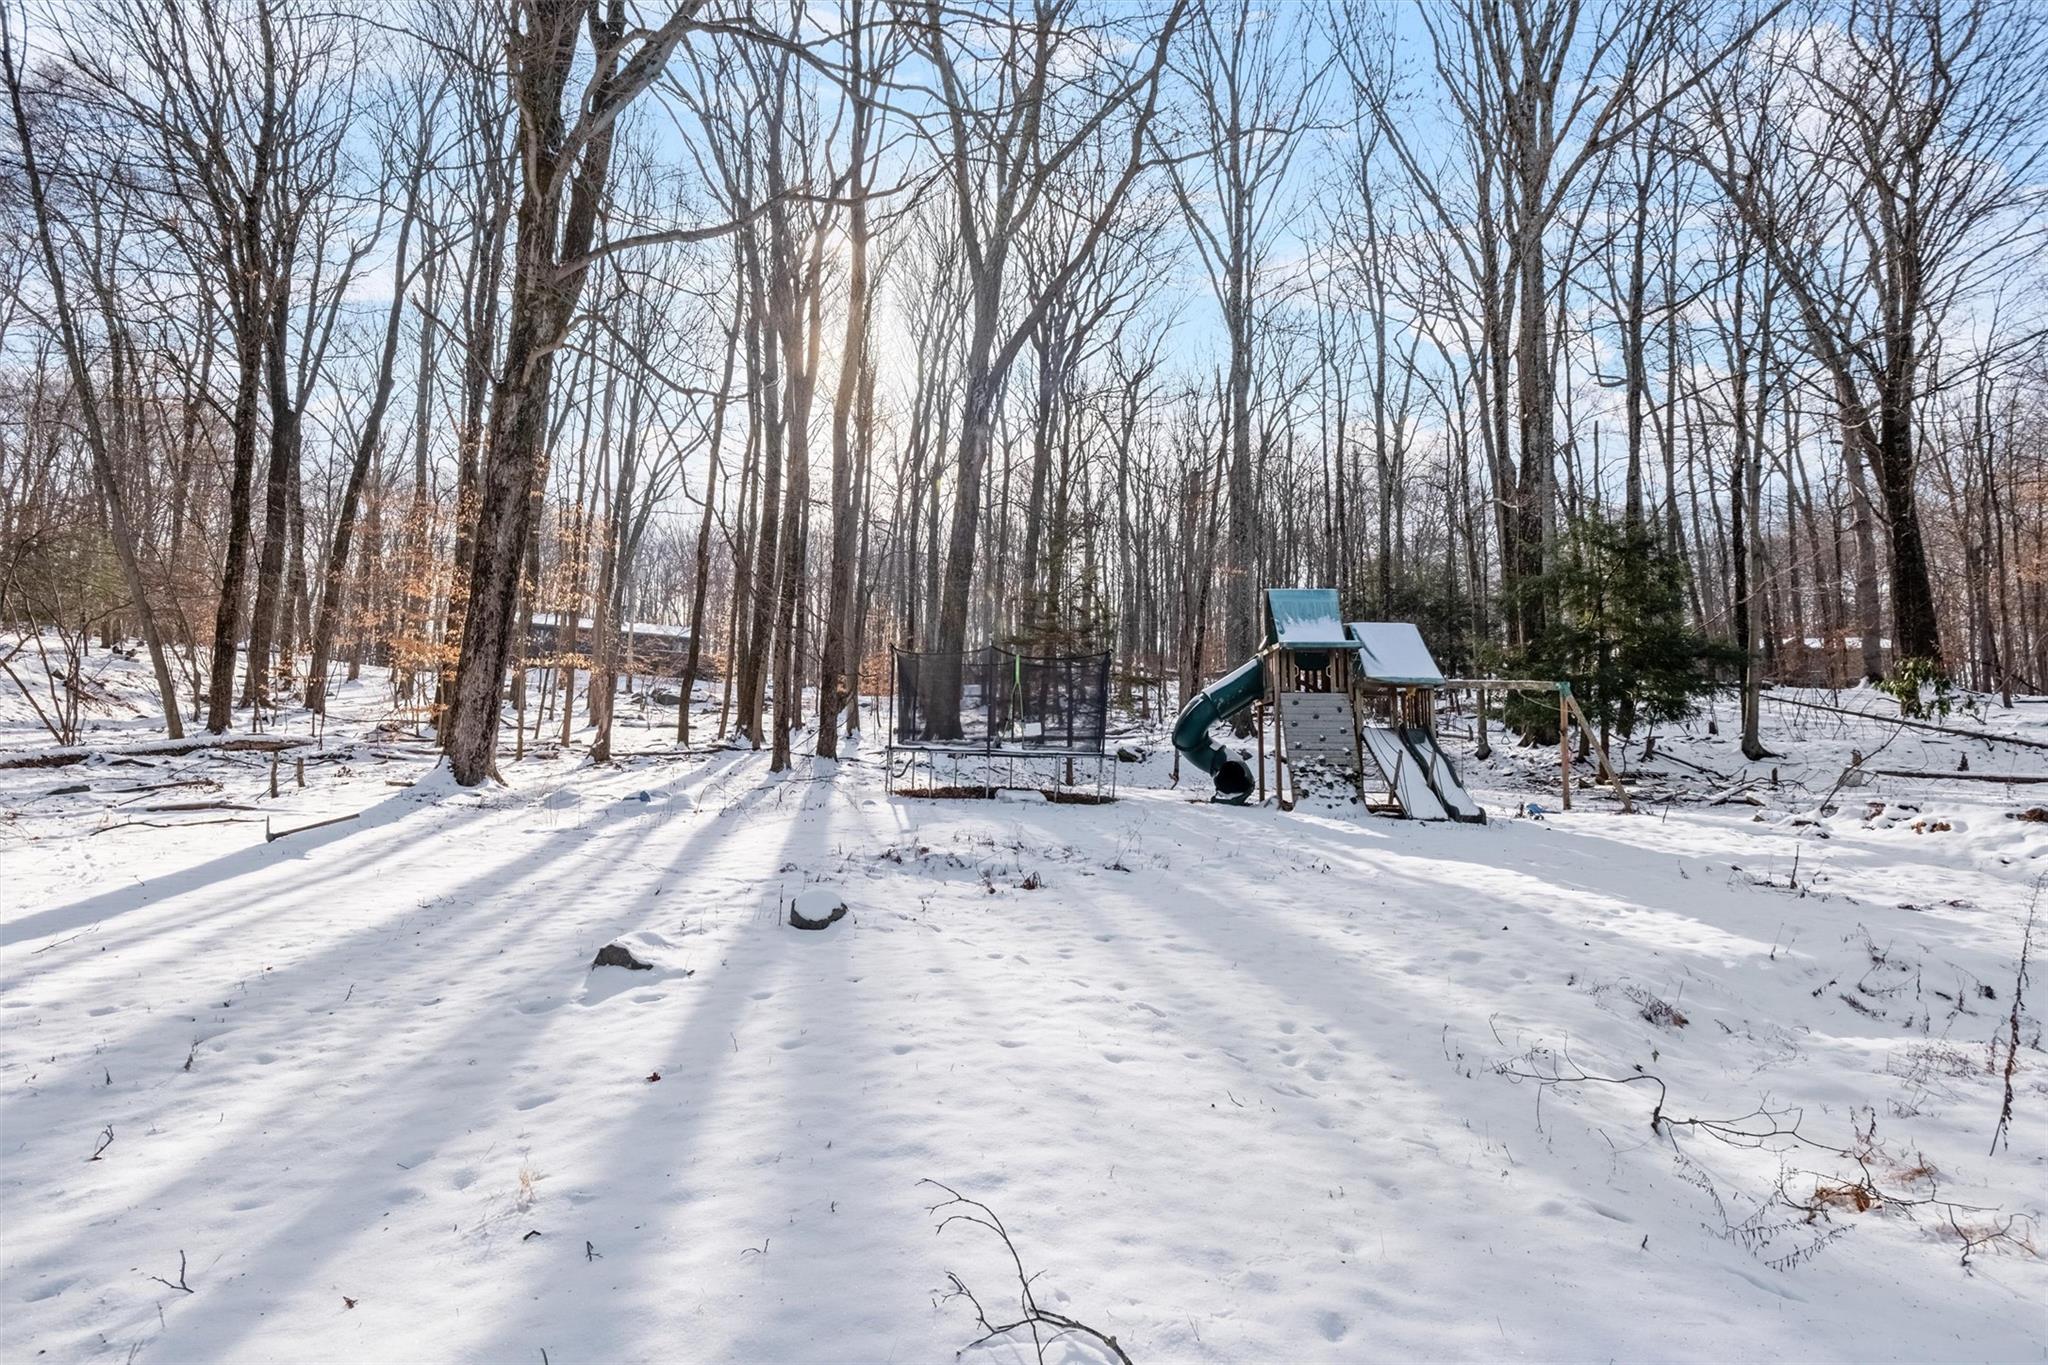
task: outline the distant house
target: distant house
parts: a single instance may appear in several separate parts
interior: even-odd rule
[[[687,627],[657,623],[627,622],[622,627],[622,649],[620,661],[621,673],[679,677],[686,665],[691,637]],[[536,661],[568,653],[588,654],[593,645],[595,624],[589,617],[578,617],[573,630],[565,629],[565,617],[556,613],[536,612],[527,643],[527,658]],[[710,674],[714,661],[707,655],[700,660],[700,674]]]

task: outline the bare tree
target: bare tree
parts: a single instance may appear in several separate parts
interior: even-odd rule
[[[1253,483],[1252,376],[1264,269],[1288,205],[1289,171],[1307,129],[1314,122],[1321,72],[1291,58],[1306,33],[1283,19],[1290,11],[1265,9],[1247,0],[1201,6],[1177,71],[1194,113],[1170,162],[1172,184],[1220,310],[1227,342],[1228,526],[1223,541],[1225,583],[1225,648],[1233,658],[1249,655],[1257,643],[1256,507]]]
[[[253,472],[262,419],[263,371],[275,270],[265,228],[282,141],[286,140],[291,109],[318,56],[291,46],[296,10],[263,4],[160,5],[126,1],[102,11],[95,29],[75,35],[66,53],[125,137],[110,150],[123,162],[126,181],[163,205],[156,218],[193,273],[222,296],[234,355],[235,392],[228,418],[232,447],[226,535],[214,622],[205,724],[208,731],[222,734],[232,725],[233,681],[247,573]]]
[[[873,326],[869,260],[870,232],[868,199],[874,178],[876,100],[894,54],[888,43],[876,54],[865,0],[848,0],[846,79],[856,88],[850,109],[846,177],[846,315],[831,421],[832,460],[831,483],[832,531],[821,659],[816,753],[821,757],[838,757],[838,718],[850,700],[857,701],[859,659],[848,657],[855,626],[853,612],[856,599],[856,537],[860,521],[855,501],[854,421],[863,377],[868,371],[868,339]]]
[[[76,390],[86,442],[113,546],[150,659],[168,736],[179,740],[183,733],[176,693],[139,560],[137,531],[129,518],[126,495],[116,474],[109,440],[100,420],[100,404],[69,292],[23,94],[20,67],[15,57],[9,12],[0,9],[0,70],[4,70],[13,122],[53,312],[73,386]]]
[[[622,0],[536,0],[515,12],[509,45],[522,177],[503,355],[493,382],[490,421],[480,475],[480,496],[453,703],[444,725],[448,751],[457,781],[474,786],[493,772],[504,675],[513,639],[511,624],[531,523],[532,490],[540,461],[556,349],[566,335],[589,267],[598,255],[642,244],[648,236],[595,243],[599,212],[607,191],[617,122],[624,111],[656,81],[702,6],[701,0],[683,4],[655,29],[630,29]],[[566,101],[586,36],[594,57],[569,118]],[[691,240],[727,228],[653,233],[661,240]]]
[[[392,167],[392,176],[402,197],[393,263],[393,286],[374,375],[369,407],[360,428],[326,560],[317,616],[312,632],[310,664],[304,698],[306,707],[324,714],[328,660],[336,629],[347,601],[347,568],[358,510],[373,460],[382,443],[384,421],[395,386],[397,357],[406,305],[406,293],[417,267],[410,253],[433,139],[432,123],[440,104],[440,93],[421,88],[415,92],[415,122],[407,158]],[[252,670],[256,649],[252,642]]]
[[[932,712],[956,729],[962,679],[957,661],[965,643],[986,469],[993,444],[997,407],[1011,367],[1034,326],[1089,256],[1147,163],[1149,135],[1171,42],[1186,12],[1187,0],[1174,0],[1148,43],[1121,48],[1081,22],[1075,0],[1038,0],[1021,20],[998,10],[980,11],[969,25],[933,0],[920,9],[923,46],[938,80],[941,101],[939,142],[945,161],[970,304],[956,452],[953,516],[946,551],[934,647],[956,663],[935,670]],[[1042,209],[1049,185],[1067,163],[1096,139],[1122,134],[1122,162],[1074,254],[1013,311],[1005,305],[1011,258],[1019,233]]]
[[[1817,24],[1760,47],[1706,101],[1703,120],[1718,133],[1735,125],[1766,125],[1770,134],[1740,161],[1700,154],[1729,203],[1747,219],[1801,318],[1801,338],[1834,392],[1853,474],[1869,469],[1889,532],[1889,578],[1895,656],[1941,663],[1943,654],[1917,500],[1917,404],[1931,389],[1944,330],[1990,285],[2020,239],[2039,240],[2044,190],[2032,171],[2044,156],[2038,78],[2048,47],[2048,22],[2037,7],[1998,0],[1855,0],[1839,23]]]

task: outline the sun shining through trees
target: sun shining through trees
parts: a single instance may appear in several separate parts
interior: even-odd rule
[[[0,1130],[0,1356],[63,1359],[806,1359],[933,1358],[966,1345],[1001,1359],[2023,1355],[2038,1348],[2038,1136],[2037,931],[2048,639],[2048,9],[2008,0],[0,0],[0,884]]]
[[[511,668],[515,709],[549,672],[625,673],[623,621],[668,622],[698,642],[691,678],[731,678],[722,724],[781,754],[800,723],[828,742],[885,646],[1111,637],[1126,686],[1181,686],[1254,644],[1256,587],[1300,578],[1335,583],[1347,606],[1420,619],[1457,662],[1513,657],[1574,626],[1552,591],[1591,524],[1640,526],[1684,567],[1691,624],[1743,654],[1742,676],[1845,682],[1915,658],[1982,688],[2041,678],[2040,299],[2024,268],[2041,247],[2038,14],[2002,3],[1592,7],[1572,1],[1264,9],[1242,2],[1005,10],[684,6],[638,27],[600,4],[545,5],[506,17],[442,6],[345,18],[298,7],[109,4],[9,12],[19,191],[6,354],[18,377],[6,535],[25,550],[5,591],[17,615],[111,614],[153,644],[165,713],[219,732],[331,668],[405,656],[397,700],[430,716],[473,781],[507,719],[495,680]],[[529,647],[535,610],[590,622],[543,658]],[[57,532],[84,505],[116,517],[111,543]],[[84,400],[103,418],[56,442],[40,433]],[[261,659],[234,676],[244,637]]]

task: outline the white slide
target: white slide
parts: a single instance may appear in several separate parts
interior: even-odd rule
[[[1402,738],[1421,764],[1424,774],[1451,818],[1463,822],[1485,823],[1484,810],[1462,785],[1450,761],[1427,730],[1410,726],[1402,731]]]
[[[1420,761],[1396,733],[1384,727],[1369,725],[1363,728],[1362,735],[1366,746],[1408,817],[1423,820],[1444,820],[1450,816],[1432,788]]]

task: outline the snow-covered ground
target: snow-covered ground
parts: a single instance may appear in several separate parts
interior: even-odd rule
[[[1598,789],[1557,811],[1554,750],[1504,750],[1466,776],[1494,818],[1485,826],[1407,824],[1339,810],[1223,809],[1169,784],[1171,753],[1148,731],[1112,806],[891,798],[876,735],[850,759],[769,775],[764,753],[672,750],[672,710],[626,724],[616,765],[548,751],[507,767],[508,787],[463,792],[434,771],[430,745],[375,728],[385,693],[369,678],[341,694],[324,743],[273,800],[267,754],[120,757],[0,772],[0,1354],[5,1360],[392,1361],[947,1360],[982,1334],[951,1273],[1002,1323],[1015,1316],[1018,1270],[993,1232],[931,1212],[949,1186],[1001,1216],[1042,1307],[1112,1334],[1134,1360],[1622,1359],[2042,1360],[2048,1353],[2048,1268],[2036,1253],[2048,1204],[2048,1075],[2036,1002],[2048,931],[2037,928],[2008,1145],[1992,1154],[2023,924],[2048,858],[2048,826],[2008,817],[2048,800],[2048,787],[1881,777],[1812,818],[1855,747],[1877,768],[2043,774],[2048,755],[1767,705],[1772,760],[1745,766],[1725,733],[1667,732],[1633,817]],[[2048,704],[1957,721],[2048,739]],[[822,933],[785,923],[802,893],[850,911]],[[650,972],[588,966],[615,939],[655,965]],[[0,701],[0,748],[46,743]],[[151,729],[115,706],[88,746]],[[1034,1359],[1024,1332],[965,1358]],[[145,699],[126,664],[104,679],[113,694]],[[1106,1358],[1072,1334],[1047,1359]],[[266,843],[263,835],[350,813],[358,818]]]

